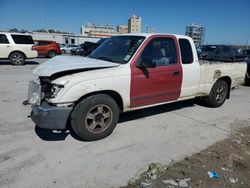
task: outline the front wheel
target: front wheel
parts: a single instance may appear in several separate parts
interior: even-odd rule
[[[106,137],[112,133],[118,121],[119,117],[119,108],[115,100],[108,95],[104,94],[98,94],[96,95],[90,96],[84,99],[76,105],[71,115],[71,126],[76,135],[81,139],[87,141],[92,141],[101,139]]]
[[[227,97],[228,93],[229,87],[226,81],[222,80],[218,80],[214,85],[211,90],[209,96],[207,98],[207,104],[212,107],[220,107],[225,101]]]

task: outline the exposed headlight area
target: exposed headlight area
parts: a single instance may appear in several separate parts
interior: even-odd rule
[[[36,105],[41,105],[39,104],[43,101],[48,101],[48,100],[56,97],[56,96],[59,92],[64,86],[63,85],[59,85],[52,83],[52,79],[51,79],[48,77],[39,77],[41,78],[34,79],[29,82],[28,101],[29,104]]]
[[[56,96],[59,92],[64,86],[62,85],[54,84],[50,78],[46,77],[40,77],[41,89],[42,99],[46,100],[47,99],[55,98]]]

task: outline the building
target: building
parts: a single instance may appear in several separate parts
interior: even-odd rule
[[[128,32],[131,33],[140,33],[141,31],[141,27],[142,21],[141,17],[140,17],[133,15],[128,21]]]
[[[81,35],[91,37],[110,37],[116,34],[117,34],[116,30],[113,26],[107,25],[101,25],[86,23],[85,25],[81,27]]]
[[[63,33],[55,33],[37,32],[32,32],[31,35],[34,40],[49,40],[54,41],[61,44],[74,44],[78,45],[87,41],[92,42],[96,42],[101,38],[95,37],[91,37],[79,35],[71,34],[72,33],[67,34]]]
[[[119,34],[128,33],[128,26],[126,25],[118,25],[117,27],[117,31]]]
[[[155,33],[155,28],[150,27],[146,27],[146,33]]]
[[[195,45],[198,46],[202,45],[204,43],[205,33],[205,27],[198,25],[192,24],[188,26],[186,26],[186,30],[185,35],[189,36],[190,37],[194,40]]]

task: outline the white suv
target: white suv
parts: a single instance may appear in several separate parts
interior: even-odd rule
[[[25,59],[28,58],[34,58],[38,56],[38,55],[37,51],[33,48],[34,44],[34,42],[31,36],[27,34],[21,33],[1,32],[0,33],[0,59],[9,59],[13,65],[22,65],[25,63]]]

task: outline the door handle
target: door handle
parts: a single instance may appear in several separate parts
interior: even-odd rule
[[[10,45],[6,45],[6,47],[10,47]]]
[[[173,76],[177,76],[181,73],[178,71],[174,71],[173,74]]]

